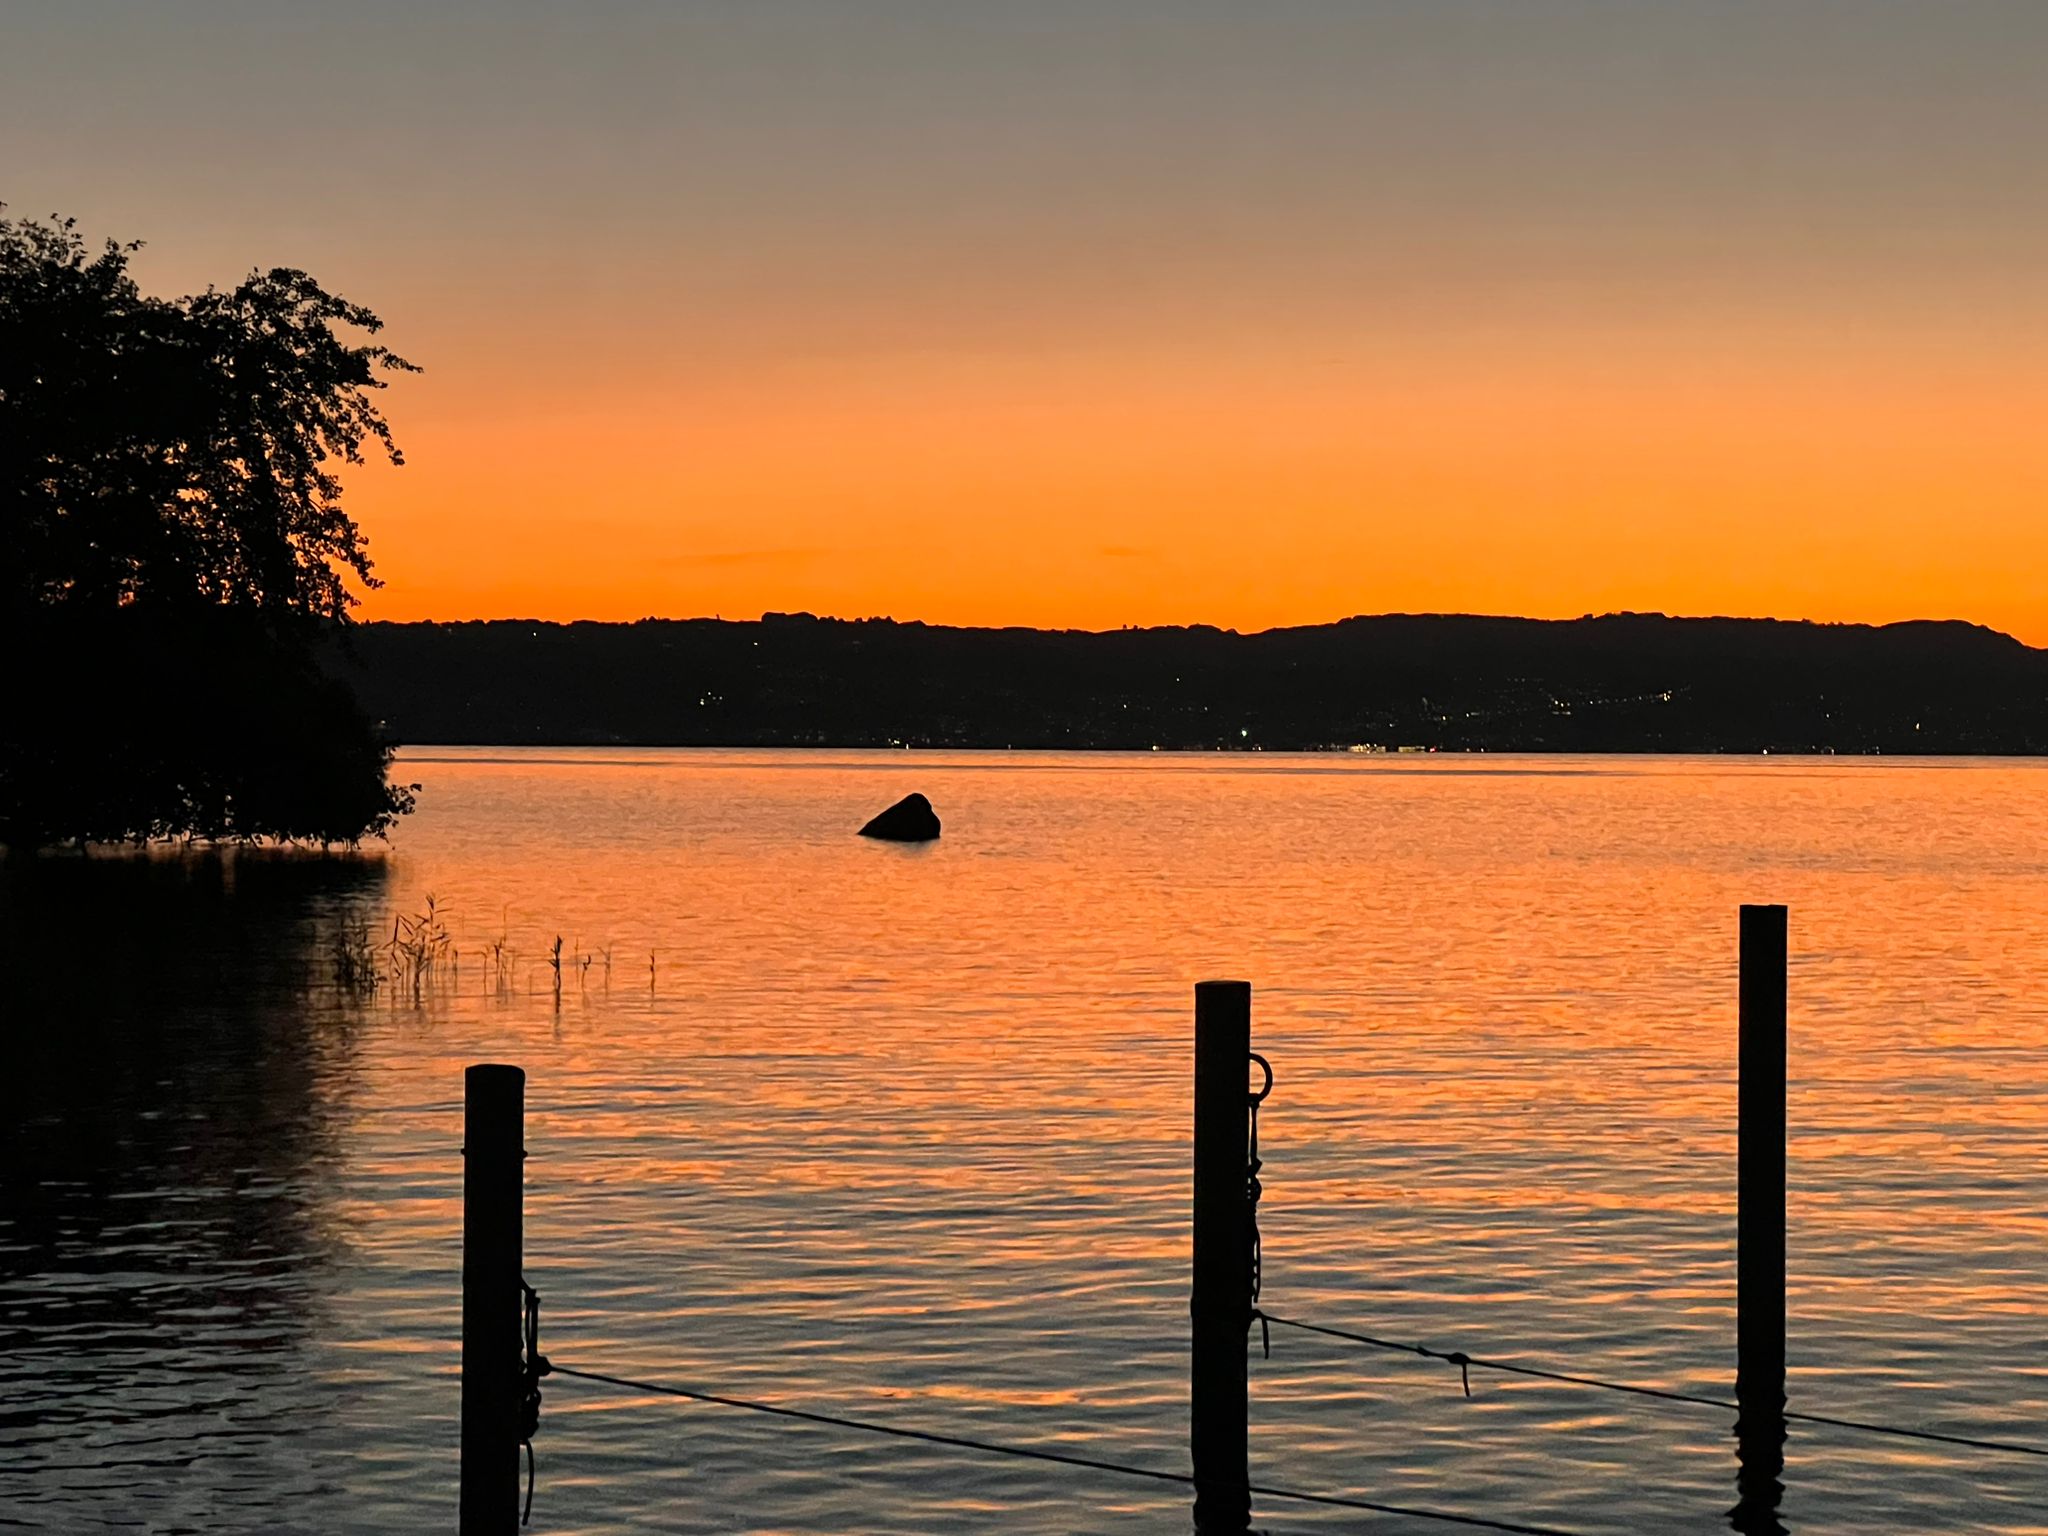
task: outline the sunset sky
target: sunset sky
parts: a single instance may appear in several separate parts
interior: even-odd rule
[[[1388,610],[1474,610],[1558,616],[1623,608],[1841,619],[1966,616],[2048,645],[2048,3],[1420,0],[1397,4],[996,0],[347,4],[11,0],[0,14],[0,195],[13,215],[75,214],[92,234],[145,238],[144,285],[177,292],[295,264],[386,317],[389,343],[428,369],[385,397],[409,465],[357,475],[350,498],[388,587],[365,602],[366,618],[754,616],[766,609],[1086,627],[1201,621],[1250,629]]]

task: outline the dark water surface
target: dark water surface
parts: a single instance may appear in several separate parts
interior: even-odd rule
[[[1277,1312],[1716,1396],[1732,1383],[1736,904],[1792,905],[1790,1347],[1795,1408],[2048,1441],[2048,766],[1992,763],[470,751],[412,755],[422,806],[386,856],[355,866],[255,859],[46,861],[6,877],[8,1095],[0,1150],[0,1525],[63,1531],[450,1531],[455,1513],[461,1066],[501,1058],[529,1069],[528,1273],[547,1298],[545,1347],[561,1362],[1180,1470],[1184,1467],[1190,986],[1205,975],[1246,975],[1277,1084],[1263,1120],[1267,1299]],[[1597,1532],[1724,1530],[1735,1465],[1726,1415],[1484,1375],[1466,1400],[1450,1367],[1281,1331],[1252,1369],[1254,1467],[1265,1481]],[[562,1380],[548,1385],[535,1531],[1168,1533],[1186,1527],[1176,1489],[831,1433]],[[2048,1462],[1795,1427],[1783,1517],[1794,1532],[2048,1531]],[[430,892],[459,952],[432,985],[355,997],[335,983],[336,935],[422,911]],[[933,848],[876,846],[850,831],[910,788],[930,794],[948,829]],[[1269,1504],[1263,1530],[1429,1530],[1397,1519]],[[559,933],[567,959],[559,1006],[545,952]]]

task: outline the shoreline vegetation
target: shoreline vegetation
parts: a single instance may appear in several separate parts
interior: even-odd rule
[[[10,853],[50,846],[188,841],[352,846],[382,835],[413,806],[410,787],[389,782],[392,749],[343,682],[316,665],[316,649],[376,580],[363,534],[344,505],[341,470],[373,456],[403,462],[377,400],[390,376],[418,370],[374,340],[380,319],[292,267],[251,271],[239,284],[168,299],[143,293],[129,271],[137,243],[90,243],[71,220],[0,220],[0,599],[0,614],[17,666],[8,730],[0,735],[0,841]]]
[[[2048,652],[1963,621],[1911,621],[1883,626],[1622,613],[1563,621],[1459,615],[1386,615],[1247,634],[1205,626],[1086,631],[965,628],[771,613],[758,620],[368,622],[330,636],[321,663],[350,686],[389,737],[411,745],[658,746],[1087,750],[1965,755],[2048,756]]]

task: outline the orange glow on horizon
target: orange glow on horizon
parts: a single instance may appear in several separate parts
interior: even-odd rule
[[[510,390],[482,359],[404,382],[388,400],[409,465],[362,472],[350,489],[386,585],[360,609],[365,619],[753,617],[766,610],[1079,628],[1205,622],[1249,630],[1383,611],[1483,611],[1557,617],[1623,609],[1879,622],[1916,617],[1964,618],[2047,643],[2048,447],[2039,433],[2048,375],[2033,357],[1930,337],[1914,344],[1696,334],[1363,342],[872,357],[763,364],[693,380],[645,363],[600,391],[584,386],[536,400]]]

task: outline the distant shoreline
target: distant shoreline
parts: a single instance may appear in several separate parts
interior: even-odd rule
[[[1087,756],[1147,758],[1323,758],[1395,763],[1452,759],[1620,759],[1705,762],[1729,760],[1856,761],[1947,763],[2048,760],[2048,750],[2034,752],[1918,753],[1759,750],[1537,749],[1442,748],[1361,749],[1349,747],[1266,748],[1262,747],[1074,747],[951,745],[877,746],[859,743],[756,743],[740,742],[415,740],[396,742],[398,761],[433,761],[432,754],[446,750],[485,752],[602,752],[852,754],[886,758],[924,755],[1035,756]]]
[[[1247,635],[1205,627],[1087,632],[952,627],[772,614],[759,621],[651,620],[628,624],[485,621],[363,624],[338,637],[327,658],[397,741],[415,745],[1122,751],[1705,755],[2048,756],[2048,653],[1981,626],[1936,620],[1878,626],[1624,614],[1574,620],[1394,615]]]

